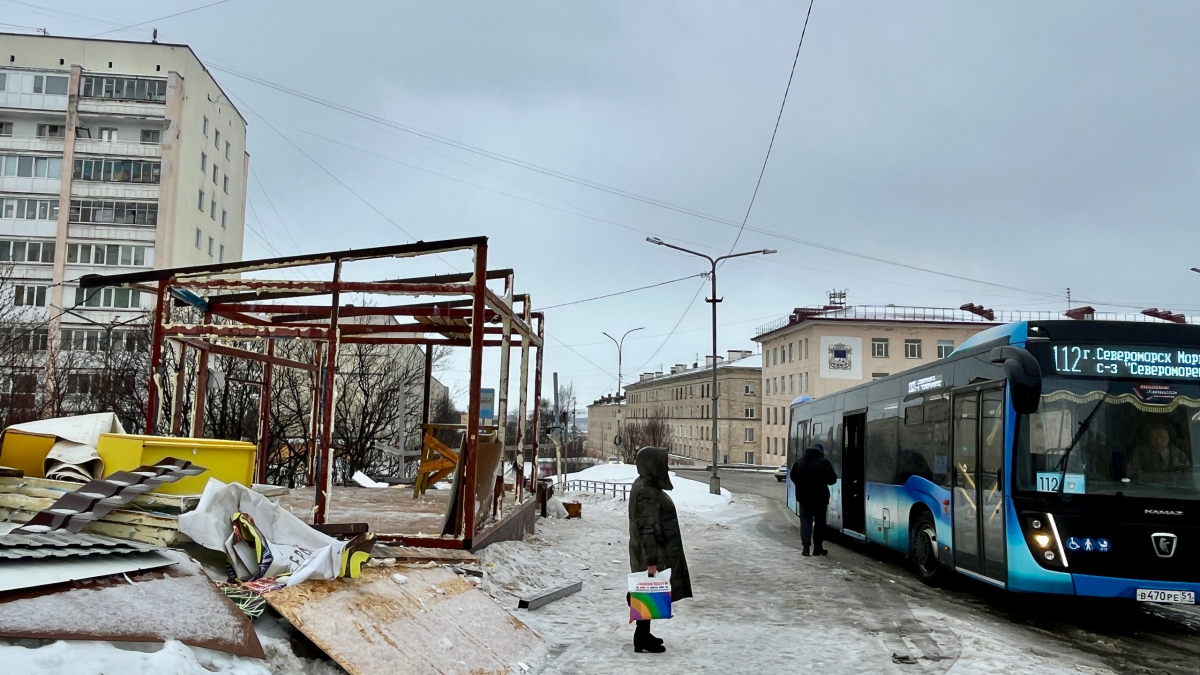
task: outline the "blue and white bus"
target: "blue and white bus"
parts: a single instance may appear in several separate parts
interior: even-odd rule
[[[827,514],[830,529],[907,554],[913,571],[929,584],[954,571],[1007,590],[1194,604],[1200,576],[1200,325],[1065,320],[1020,322],[994,327],[971,338],[943,360],[817,399],[799,398],[791,406],[788,466],[812,443],[821,442],[838,475]],[[797,511],[794,485],[788,480],[788,506]]]

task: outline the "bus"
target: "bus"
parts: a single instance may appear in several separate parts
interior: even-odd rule
[[[801,396],[790,405],[789,467],[814,443],[822,444],[840,479],[831,489],[827,518],[829,530],[904,553],[914,574],[930,585],[956,573],[1014,592],[1059,594],[1194,604],[1200,576],[1200,325],[1080,320],[1023,321],[994,327],[970,338],[944,359],[814,400]],[[798,513],[794,483],[787,481],[788,507]]]

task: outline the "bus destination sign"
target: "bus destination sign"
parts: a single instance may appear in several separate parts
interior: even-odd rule
[[[1193,349],[1110,345],[1052,345],[1055,372],[1065,375],[1158,378],[1200,380],[1200,350]]]

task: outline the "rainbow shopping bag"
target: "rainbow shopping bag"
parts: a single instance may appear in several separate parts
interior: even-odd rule
[[[645,572],[628,574],[628,589],[630,612],[630,622],[641,620],[668,619],[672,617],[671,604],[670,569],[659,570],[652,578]]]

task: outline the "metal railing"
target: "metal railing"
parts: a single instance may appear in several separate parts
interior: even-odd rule
[[[597,492],[601,494],[613,493],[614,497],[620,496],[623,502],[627,500],[629,491],[633,485],[626,483],[611,483],[600,481],[576,480],[570,480],[565,483],[564,491],[582,491]]]
[[[990,324],[1001,324],[1019,321],[1042,320],[1067,320],[1072,319],[1063,312],[1051,311],[1031,311],[993,310],[993,319],[960,309],[924,307],[889,306],[852,306],[838,309],[800,308],[795,312],[757,327],[755,335],[762,335],[794,323],[810,320],[908,321],[915,322],[941,322]],[[1096,312],[1087,316],[1089,320],[1159,323],[1167,323],[1162,319],[1138,313],[1118,313]],[[1188,324],[1200,323],[1200,319],[1193,317],[1184,317]]]

